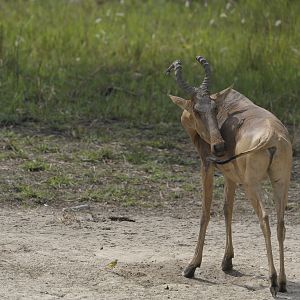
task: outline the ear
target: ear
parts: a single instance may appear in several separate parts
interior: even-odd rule
[[[192,104],[191,100],[186,100],[182,98],[176,96],[170,95],[169,96],[173,102],[174,103],[180,107],[184,110],[186,110],[190,112],[192,111]]]
[[[231,91],[233,88],[233,83],[231,86],[215,94],[211,95],[210,96],[211,100],[218,102],[223,101]]]

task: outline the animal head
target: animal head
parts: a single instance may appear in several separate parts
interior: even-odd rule
[[[196,59],[203,67],[205,71],[205,76],[203,81],[199,87],[194,87],[188,84],[182,77],[182,63],[178,60],[174,61],[167,70],[166,73],[169,74],[174,68],[175,72],[176,81],[180,88],[184,91],[191,97],[189,100],[170,95],[171,100],[177,105],[190,113],[194,121],[194,127],[200,137],[208,143],[210,144],[212,154],[219,157],[224,155],[225,151],[225,143],[218,128],[217,117],[217,107],[216,102],[218,97],[218,93],[211,98],[209,91],[209,87],[211,71],[208,63],[202,56],[197,56]]]

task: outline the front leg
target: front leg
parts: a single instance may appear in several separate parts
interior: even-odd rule
[[[194,256],[189,264],[183,272],[183,276],[191,279],[194,275],[195,269],[201,265],[204,242],[207,228],[210,218],[210,212],[212,200],[213,190],[213,174],[214,168],[213,164],[206,160],[207,155],[210,150],[209,145],[206,143],[199,137],[194,136],[193,141],[200,155],[202,163],[201,167],[202,183],[203,189],[202,212],[201,220],[200,225],[200,232],[199,232],[197,244]]]
[[[224,204],[224,212],[226,228],[226,239],[225,252],[222,263],[222,270],[225,271],[229,271],[233,268],[232,261],[233,256],[234,258],[234,253],[232,241],[232,231],[231,227],[232,219],[232,213],[233,209],[234,197],[236,186],[236,184],[228,178],[225,177],[224,194],[225,199]]]

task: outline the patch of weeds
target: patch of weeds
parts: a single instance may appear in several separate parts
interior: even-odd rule
[[[140,149],[142,148],[136,146],[132,146],[128,151],[125,155],[126,160],[131,163],[136,165],[140,165],[143,164],[148,161],[152,159],[151,158],[149,154],[144,151],[146,150]]]
[[[24,201],[29,199],[33,199],[37,200],[35,202],[39,203],[40,201],[41,200],[46,198],[46,194],[44,192],[37,190],[30,186],[26,185],[22,185],[15,187],[15,190],[18,194],[18,199],[22,201]]]
[[[160,165],[155,162],[151,163],[147,163],[142,166],[142,170],[147,173],[150,173],[151,174],[156,172],[156,170],[160,170],[161,166],[162,165]]]
[[[163,180],[174,181],[182,181],[182,177],[181,176],[177,176],[176,173],[172,173],[168,170],[166,169],[165,165],[158,164],[156,163],[151,163],[153,164],[148,163],[143,166],[142,169],[144,171],[148,174],[148,178],[153,181],[155,182],[158,181],[158,182]]]
[[[185,158],[187,157],[172,154],[166,153],[165,155],[158,157],[157,162],[163,164],[171,164],[188,166],[197,164],[196,163],[195,160],[189,159],[191,158]]]
[[[300,209],[300,203],[292,202],[291,202],[287,204],[286,211],[289,211],[294,212],[292,211],[298,212]]]
[[[103,192],[100,190],[89,190],[84,193],[80,200],[83,201],[91,201],[100,202],[104,201]]]
[[[25,136],[27,137],[23,138],[23,141],[24,145],[31,146],[33,146],[37,144],[37,142],[36,138],[35,138],[31,136]]]
[[[9,159],[10,158],[8,153],[0,152],[0,161],[3,160]]]
[[[59,148],[56,146],[51,145],[46,143],[42,143],[40,144],[39,144],[35,147],[38,152],[43,153],[57,153],[59,152]]]
[[[185,183],[181,186],[185,191],[190,192],[197,192],[198,190],[198,186],[195,182],[195,184],[187,183]]]
[[[181,193],[179,189],[178,191],[171,191],[169,195],[169,197],[173,200],[183,199],[182,198],[182,191]]]
[[[18,134],[17,134],[13,131],[8,129],[5,129],[1,130],[1,136],[6,137],[4,138],[9,138],[14,139],[19,138]]]
[[[22,166],[26,171],[34,172],[45,171],[50,169],[50,165],[46,162],[39,160],[33,160],[25,162]]]
[[[214,181],[215,187],[222,188],[224,187],[224,177],[222,176],[214,176]]]
[[[94,169],[93,171],[89,170],[88,171],[82,174],[85,181],[86,182],[88,182],[88,184],[100,185],[104,184],[105,180],[103,173],[105,173],[105,169],[102,174],[102,172],[96,172]]]
[[[170,178],[174,176],[172,175],[168,172],[167,172],[162,169],[157,169],[150,175],[150,179],[153,181],[160,181],[166,179],[172,179]]]
[[[51,177],[47,180],[47,184],[52,187],[55,188],[61,188],[63,186],[71,186],[75,183],[74,182],[70,177],[63,175],[57,175],[52,177]]]
[[[79,157],[81,161],[88,162],[96,162],[108,160],[112,160],[116,158],[116,157],[112,149],[108,148],[101,148],[103,149],[92,151],[84,151],[80,152]]]
[[[143,164],[147,159],[146,155],[144,153],[140,152],[138,153],[127,153],[125,156],[127,161],[130,163],[138,165]]]
[[[124,186],[115,185],[111,185],[102,189],[96,190],[90,190],[86,191],[81,200],[86,200],[100,202],[106,202],[110,203],[117,202],[125,206],[129,206],[138,205],[140,201],[137,197],[137,195],[142,196],[141,193],[138,193],[137,190],[133,189],[128,186],[125,189]]]
[[[80,125],[73,125],[69,130],[69,135],[73,137],[73,138],[80,139],[85,135],[85,131],[86,131],[85,127],[84,127]]]
[[[75,156],[74,158],[73,154],[66,153],[62,153],[59,157],[59,159],[65,162],[72,162],[75,160]]]
[[[222,199],[224,194],[224,177],[222,176],[215,176],[214,179],[214,189],[213,193],[215,198],[218,199]]]
[[[158,140],[150,140],[142,142],[141,145],[148,146],[153,148],[164,149],[172,149],[176,148],[176,145],[170,141],[168,140],[164,140],[160,139]]]
[[[109,200],[117,201],[121,202],[121,201],[127,193],[127,191],[125,191],[124,187],[117,186],[113,185],[114,186],[109,186],[104,189],[103,191],[103,195],[104,199]]]
[[[98,144],[102,143],[107,143],[111,142],[112,138],[112,136],[107,134],[103,132],[98,133],[92,132],[93,133],[86,134],[86,135],[82,137],[82,141],[87,142],[92,142]]]
[[[22,159],[26,159],[28,158],[27,155],[20,155],[14,152],[1,152],[0,155],[0,160],[15,159],[21,158]]]
[[[142,184],[145,179],[142,176],[141,178],[141,174],[130,174],[120,173],[115,173],[113,176],[114,182],[118,182],[123,183],[125,182],[126,184],[135,185]]]
[[[16,141],[14,140],[8,140],[5,145],[4,149],[8,151],[11,151],[10,155],[7,157],[14,159],[20,158],[23,159],[27,159],[28,157],[28,155],[21,145]]]
[[[123,205],[127,207],[132,206],[137,206],[139,204],[137,200],[138,199],[136,199],[133,197],[127,197],[126,200],[127,201],[123,201]]]

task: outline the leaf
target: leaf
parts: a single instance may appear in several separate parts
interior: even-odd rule
[[[114,269],[116,266],[118,262],[118,260],[116,259],[112,261],[105,266],[106,268],[110,269]]]

